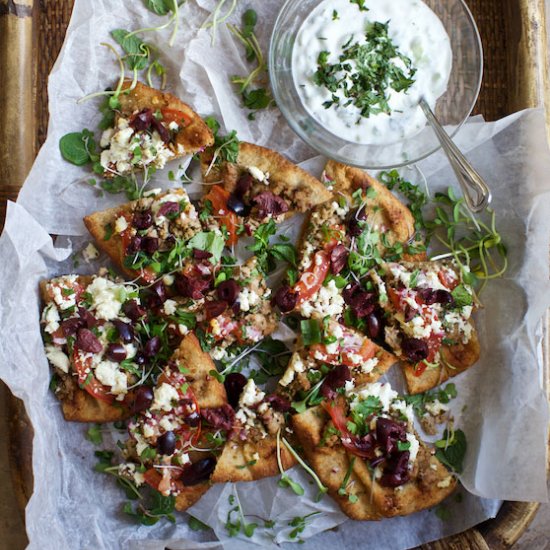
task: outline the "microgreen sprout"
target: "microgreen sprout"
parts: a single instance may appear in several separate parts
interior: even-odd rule
[[[289,487],[296,495],[300,496],[304,495],[305,492],[302,486],[297,482],[292,479],[284,470],[281,458],[281,443],[280,430],[278,430],[277,435],[277,461],[281,477],[278,483],[279,487]],[[283,442],[285,441],[283,437]]]
[[[231,0],[231,4],[225,13],[222,13],[223,8],[227,1],[228,0],[218,0],[216,7],[212,13],[211,19],[206,22],[203,26],[204,30],[205,29],[211,28],[211,45],[214,46],[215,44],[218,26],[227,20],[233,13],[236,8],[238,0]]]

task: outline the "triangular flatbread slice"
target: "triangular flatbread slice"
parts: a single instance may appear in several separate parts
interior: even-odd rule
[[[355,519],[377,519],[410,514],[438,504],[456,488],[456,480],[436,458],[426,445],[418,437],[412,426],[412,412],[388,385],[376,383],[359,387],[334,401],[309,410],[292,418],[295,433],[302,445],[307,458],[346,514]]]
[[[55,394],[61,402],[65,419],[80,422],[95,422],[100,423],[120,420],[130,416],[127,388],[135,381],[133,376],[124,372],[113,361],[103,364],[103,357],[110,342],[106,340],[108,331],[114,330],[114,322],[128,322],[121,311],[122,303],[116,299],[124,294],[127,298],[132,295],[134,288],[97,276],[82,276],[71,275],[40,282],[40,292],[44,306],[41,319],[46,355],[56,374]],[[128,344],[127,353],[136,353]],[[105,298],[111,299],[107,304]]]
[[[192,263],[193,258],[185,257],[181,260],[182,254],[172,253],[175,246],[181,246],[201,232],[201,225],[197,213],[186,192],[182,189],[174,189],[169,191],[153,194],[138,200],[88,215],[84,219],[84,223],[96,242],[98,247],[106,253],[123,273],[132,279],[140,277],[147,282],[151,282],[166,273],[181,270]],[[221,243],[223,249],[223,239]]]
[[[223,450],[211,479],[215,482],[228,482],[251,481],[277,475],[280,471],[278,460],[278,453],[282,469],[287,470],[296,464],[295,459],[283,444],[278,442],[277,434],[284,434],[285,422],[284,415],[273,403],[266,399],[265,393],[260,390],[255,386],[254,381],[250,379],[242,391],[236,412],[235,423]]]
[[[461,373],[477,362],[480,354],[480,346],[472,315],[478,305],[472,288],[464,283],[461,269],[451,262],[419,262],[415,263],[389,263],[383,265],[380,274],[372,272],[371,277],[378,290],[379,303],[386,313],[385,342],[403,363],[403,371],[410,394],[422,393]]]
[[[240,142],[236,162],[228,162],[216,156],[213,148],[207,149],[201,155],[201,167],[204,181],[213,185],[203,199],[209,200],[212,205],[211,223],[225,225],[229,233],[228,244],[237,243],[239,226],[244,227],[245,232],[251,232],[260,224],[272,218],[279,221],[299,212],[306,212],[316,205],[330,199],[331,194],[321,182],[273,150],[246,142]]]
[[[298,392],[307,393],[336,367],[340,369],[344,366],[348,368],[349,379],[354,381],[356,386],[374,382],[386,373],[397,360],[395,356],[382,348],[363,335],[334,321],[328,321],[323,328],[323,340],[331,340],[331,344],[316,344],[304,345],[303,340],[299,339],[286,371],[279,381],[279,392],[293,400]],[[340,379],[342,387],[345,380]]]
[[[204,121],[188,105],[169,93],[154,89],[138,81],[134,86],[131,80],[125,80],[119,97],[120,107],[115,113],[114,126],[104,131],[100,143],[102,149],[100,162],[105,171],[103,176],[110,178],[120,175],[127,176],[138,170],[151,169],[162,169],[167,162],[184,156],[193,154],[213,144],[214,139],[212,133]]]

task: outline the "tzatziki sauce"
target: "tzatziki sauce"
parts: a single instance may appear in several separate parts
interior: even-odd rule
[[[426,127],[427,121],[418,104],[422,96],[433,109],[438,98],[446,91],[452,67],[452,53],[449,36],[437,15],[422,0],[366,0],[362,3],[349,0],[324,0],[307,17],[298,32],[292,55],[292,69],[294,82],[302,102],[309,114],[330,132],[347,141],[360,144],[391,144],[413,136]],[[365,43],[365,31],[369,23],[388,23],[388,36],[402,54],[410,59],[415,72],[413,84],[404,92],[388,88],[390,115],[384,112],[362,117],[360,109],[356,105],[344,100],[343,91],[335,92],[343,101],[328,108],[322,104],[332,103],[333,95],[328,89],[317,84],[313,79],[318,67],[319,56],[323,51],[328,63],[335,64],[346,46],[354,42]]]

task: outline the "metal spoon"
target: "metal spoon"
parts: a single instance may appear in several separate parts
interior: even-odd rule
[[[492,198],[490,190],[483,179],[467,160],[445,131],[435,116],[425,99],[421,98],[419,104],[437,136],[445,153],[446,154],[455,173],[461,187],[467,207],[473,212],[479,212],[485,209],[491,201]]]

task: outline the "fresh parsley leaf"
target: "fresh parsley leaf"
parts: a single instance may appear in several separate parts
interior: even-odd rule
[[[225,240],[222,235],[213,231],[208,232],[199,232],[190,239],[187,244],[189,248],[208,252],[213,255],[209,260],[214,264],[218,263],[222,255],[225,244]]]
[[[193,516],[190,516],[188,523],[189,528],[194,531],[203,531],[211,529],[208,525],[202,522],[198,519]]]
[[[459,285],[453,289],[451,293],[453,297],[454,301],[454,307],[460,308],[472,305],[473,300],[472,294],[468,291],[464,285]]]
[[[304,346],[310,346],[316,344],[320,344],[322,341],[322,330],[318,320],[314,319],[308,319],[300,321],[300,330]]]
[[[90,441],[95,445],[100,445],[103,441],[102,433],[102,429],[100,424],[95,424],[87,430],[86,434],[86,438]]]
[[[435,444],[437,450],[435,456],[446,466],[452,471],[460,474],[463,470],[463,463],[467,448],[467,443],[465,435],[462,430],[454,430],[446,429],[441,440],[438,440]]]

